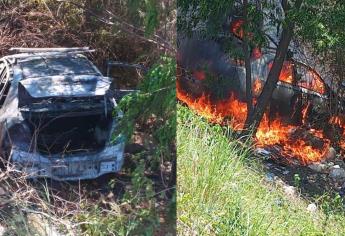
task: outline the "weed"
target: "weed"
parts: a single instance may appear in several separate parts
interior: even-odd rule
[[[309,202],[302,198],[297,197],[292,199],[285,195],[281,187],[263,181],[266,175],[260,163],[252,158],[250,167],[247,160],[252,157],[250,149],[245,145],[241,144],[218,126],[211,125],[188,109],[179,105],[178,110],[177,142],[178,166],[177,172],[178,176],[178,193],[177,197],[178,231],[180,235],[341,235],[345,234],[345,216],[333,210],[339,208],[339,198],[324,200],[329,203],[334,201],[332,209],[328,206],[328,214],[321,209],[311,214],[306,210]],[[300,178],[296,176],[296,185],[300,184]]]

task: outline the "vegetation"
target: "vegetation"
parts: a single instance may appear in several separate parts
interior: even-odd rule
[[[175,170],[176,166],[175,145],[176,124],[175,93],[175,63],[172,57],[174,50],[176,7],[173,0],[160,5],[158,1],[98,1],[88,0],[66,1],[6,1],[0,1],[0,56],[6,56],[10,47],[60,47],[89,46],[97,51],[89,57],[105,72],[105,60],[112,60],[141,64],[149,69],[147,74],[134,70],[113,69],[110,75],[116,77],[116,88],[135,88],[139,91],[127,96],[119,103],[124,115],[121,125],[122,131],[126,133],[129,144],[135,143],[140,148],[128,148],[125,157],[125,164],[122,171],[115,175],[108,175],[92,181],[61,183],[49,180],[41,180],[37,182],[27,181],[23,175],[13,175],[11,169],[0,174],[0,229],[3,225],[9,235],[46,235],[49,230],[53,229],[69,235],[165,235],[174,234],[175,230],[176,203],[175,198]],[[33,213],[37,225],[42,225],[42,232],[34,226],[31,215]]]
[[[120,103],[120,109],[124,112],[124,116],[121,122],[122,130],[127,133],[127,137],[131,137],[135,127],[134,126],[139,122],[145,122],[151,118],[150,128],[152,129],[154,138],[159,146],[155,148],[155,153],[158,158],[153,165],[158,166],[160,161],[170,161],[176,158],[173,151],[175,142],[176,126],[176,106],[175,83],[175,72],[176,64],[172,58],[161,58],[162,62],[153,66],[143,81],[138,87],[139,91],[123,98]],[[165,160],[160,160],[160,156],[166,158]]]
[[[296,34],[301,41],[313,48],[315,56],[318,60],[323,62],[324,66],[329,68],[333,76],[331,86],[336,89],[342,97],[344,93],[344,87],[341,85],[344,80],[344,73],[343,66],[345,61],[344,56],[344,52],[345,36],[342,27],[344,24],[344,12],[345,6],[344,2],[330,0],[324,1],[315,0],[306,2],[309,4],[304,5],[301,10],[297,15],[299,22]]]
[[[174,86],[175,80],[175,64],[173,59],[169,58],[162,58],[162,62],[155,64],[148,73],[146,77],[138,87],[139,91],[135,93],[128,95],[120,101],[120,109],[125,113],[120,122],[121,131],[126,133],[127,137],[131,137],[134,131],[136,126],[142,127],[146,125],[145,134],[152,135],[153,141],[153,148],[131,157],[131,162],[133,166],[128,172],[131,177],[131,187],[126,189],[124,196],[117,201],[117,204],[128,206],[126,214],[120,214],[116,211],[118,206],[111,203],[111,207],[116,212],[110,212],[110,215],[114,214],[114,218],[109,217],[109,214],[104,214],[104,209],[98,205],[87,205],[84,213],[77,216],[77,221],[83,222],[92,220],[92,224],[83,224],[82,231],[88,235],[108,235],[103,232],[111,232],[117,235],[136,235],[140,234],[151,235],[158,232],[154,231],[159,225],[159,213],[154,205],[158,203],[157,194],[164,198],[168,197],[170,200],[164,212],[166,219],[169,223],[172,231],[176,220],[175,209],[175,191],[176,177],[175,173],[176,163],[175,145],[176,125],[176,103]],[[155,183],[145,175],[145,172],[158,173],[161,171],[161,166],[169,162],[171,170],[163,176],[162,182],[167,181],[163,185],[164,189],[155,190]],[[147,205],[144,207],[137,206]]]
[[[232,137],[231,130],[225,129],[217,125],[212,125],[186,108],[178,105],[177,153],[179,158],[179,163],[177,171],[178,177],[178,231],[184,235],[344,235],[345,215],[339,198],[325,197],[313,200],[319,208],[314,212],[307,211],[307,207],[310,202],[298,195],[290,196],[283,192],[283,184],[266,181],[264,170],[259,162],[254,158],[250,148]]]

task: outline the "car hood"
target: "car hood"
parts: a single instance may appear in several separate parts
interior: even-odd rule
[[[27,78],[20,81],[20,83],[30,95],[35,98],[54,97],[77,97],[100,96],[105,95],[109,89],[111,84],[110,78],[101,76],[93,75],[82,75],[64,76],[58,75],[60,76],[56,76],[33,78]]]

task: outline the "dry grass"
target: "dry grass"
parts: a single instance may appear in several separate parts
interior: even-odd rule
[[[7,3],[0,1],[0,57],[7,55],[11,47],[76,47],[89,46],[97,51],[88,56],[99,66],[101,70],[105,71],[105,60],[118,60],[131,63],[140,63],[149,66],[154,58],[158,58],[160,53],[154,46],[148,42],[133,35],[128,35],[123,33],[112,26],[104,23],[95,18],[91,17],[87,11],[74,5],[63,2],[53,1],[34,1],[14,0]],[[139,81],[137,71],[131,71],[119,69],[115,71],[122,85],[133,87]],[[125,17],[123,7],[119,7],[118,1],[110,2],[102,7],[109,9],[116,14]],[[95,12],[101,16],[106,13],[102,12]],[[81,3],[86,2],[82,0]]]
[[[170,198],[167,194],[170,190],[160,186],[159,182],[154,182],[145,176],[143,169],[139,169],[130,174],[137,176],[133,178],[125,172],[115,175],[109,175],[97,180],[73,182],[60,182],[44,179],[28,180],[26,174],[15,170],[10,164],[0,175],[0,226],[6,227],[6,235],[16,236],[33,235],[48,235],[49,230],[59,235],[122,235],[161,232],[165,234],[169,232],[174,232],[174,219],[169,216],[169,210],[174,208],[169,205]]]
[[[63,196],[63,192],[52,189],[51,184],[44,180],[32,181],[27,179],[27,174],[16,170],[9,164],[6,169],[1,172],[0,177],[0,186],[1,190],[0,201],[0,225],[5,226],[11,235],[31,235],[34,231],[38,231],[39,235],[45,235],[43,231],[50,230],[54,228],[62,230],[69,235],[76,235],[78,227],[84,222],[72,223],[71,219],[77,214],[83,214],[81,206],[84,202],[88,201],[82,193],[80,188],[72,188],[66,183],[64,188],[69,188],[69,197]],[[34,214],[38,222],[37,222],[42,228],[40,233],[39,227],[32,227],[36,225],[31,222]]]

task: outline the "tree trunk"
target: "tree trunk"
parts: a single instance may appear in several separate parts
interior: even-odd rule
[[[283,30],[273,63],[272,68],[269,73],[267,80],[259,97],[256,105],[251,115],[248,113],[244,126],[244,129],[242,133],[243,136],[249,135],[252,130],[252,135],[255,136],[256,132],[265,112],[266,108],[269,103],[270,99],[278,81],[282,66],[286,56],[290,42],[292,38],[295,22],[289,21],[286,26]],[[303,0],[297,0],[294,6],[295,10],[299,10]],[[287,8],[283,0],[283,5],[285,13],[286,13]]]
[[[243,44],[245,64],[246,78],[246,95],[247,109],[248,113],[247,116],[251,116],[252,115],[253,107],[252,88],[251,73],[251,67],[250,54],[248,46],[248,43],[245,41],[244,40]]]
[[[252,88],[251,71],[250,51],[250,49],[248,43],[247,35],[247,30],[244,30],[243,37],[243,43],[244,59],[245,63],[246,79],[246,95],[247,109],[248,113],[247,116],[251,116],[253,108]],[[248,24],[248,17],[247,12],[248,2],[249,1],[245,0],[243,1],[243,5],[244,11],[243,9],[245,25],[246,24]],[[250,27],[245,27],[248,28]]]

